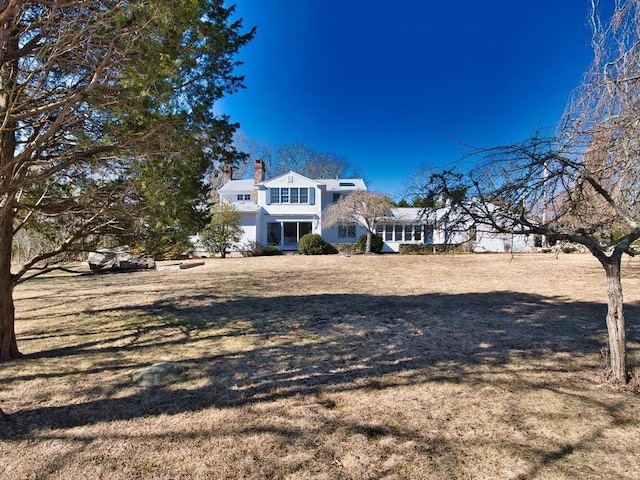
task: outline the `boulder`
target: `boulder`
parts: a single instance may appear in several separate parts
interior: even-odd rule
[[[186,370],[183,366],[172,362],[161,362],[137,370],[133,372],[133,381],[142,387],[147,387],[164,385],[181,380]]]
[[[87,262],[91,271],[96,273],[101,272],[115,272],[128,271],[142,269],[151,269],[155,268],[155,262],[152,258],[139,255],[134,255],[127,247],[113,249],[101,249],[90,253],[88,257]]]

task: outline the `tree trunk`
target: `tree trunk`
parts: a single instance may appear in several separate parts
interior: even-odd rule
[[[605,269],[606,275],[608,299],[608,308],[606,320],[608,333],[609,346],[610,366],[615,379],[623,383],[627,383],[629,379],[627,370],[626,359],[626,330],[623,307],[623,296],[621,280],[621,256],[614,254],[605,261],[602,262]]]
[[[17,344],[15,332],[15,312],[13,298],[13,290],[14,284],[11,272],[11,256],[13,232],[13,216],[10,208],[5,207],[0,214],[0,361],[5,361],[21,357]]]
[[[372,234],[371,230],[368,229],[367,232],[366,245],[365,249],[365,253],[371,253],[372,247]]]
[[[17,346],[14,323],[15,315],[13,296],[14,279],[11,272],[11,261],[13,238],[13,223],[14,215],[13,194],[6,190],[12,179],[12,169],[8,169],[0,178],[0,184],[7,193],[0,197],[0,361],[10,360],[21,356]],[[0,131],[0,167],[6,168],[13,160],[16,149],[16,123],[9,114],[12,101],[12,92],[16,91],[17,59],[6,61],[0,65],[0,117],[6,120]],[[1,35],[0,50],[5,58],[7,52],[18,52],[18,37],[14,35]],[[5,23],[0,25],[3,33],[10,32],[13,28],[15,14],[7,14],[5,18]]]

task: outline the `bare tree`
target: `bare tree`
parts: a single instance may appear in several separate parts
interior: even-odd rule
[[[386,219],[393,217],[393,202],[388,196],[378,193],[366,191],[356,191],[342,197],[336,202],[329,205],[323,214],[323,222],[326,226],[339,225],[360,225],[366,229],[367,233],[367,239],[365,253],[371,253],[372,236],[375,232],[375,228],[377,224]]]
[[[233,139],[237,149],[247,153],[249,158],[247,162],[240,162],[239,166],[234,173],[235,177],[240,178],[251,174],[248,169],[255,159],[260,159],[264,161],[269,176],[274,177],[292,170],[313,179],[339,178],[347,175],[352,178],[362,176],[353,167],[347,159],[337,154],[317,151],[303,143],[298,143],[274,145],[262,143],[239,132]]]
[[[598,260],[604,269],[607,283],[608,307],[606,319],[611,373],[621,383],[629,380],[626,352],[626,331],[621,280],[621,260],[624,254],[635,256],[638,251],[633,244],[640,238],[640,56],[640,0],[617,1],[610,21],[603,23],[597,9],[599,4],[593,1],[594,61],[569,104],[557,132],[549,136],[537,135],[521,143],[473,152],[479,164],[469,175],[452,172],[442,172],[429,176],[420,187],[423,192],[435,193],[460,188],[466,189],[469,200],[457,203],[476,222],[506,233],[537,234],[553,240],[572,242],[585,246]]]

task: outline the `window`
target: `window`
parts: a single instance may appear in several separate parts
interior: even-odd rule
[[[281,241],[281,227],[280,223],[271,222],[273,223],[268,223],[267,234],[267,241],[269,245],[280,245]]]
[[[477,241],[478,239],[478,234],[476,225],[472,225],[469,230],[469,240],[472,241]]]
[[[402,241],[403,239],[403,226],[401,225],[395,225],[395,241]]]
[[[282,188],[271,188],[269,197],[270,199],[270,203],[279,203],[302,204],[309,203],[309,189],[305,187],[301,188],[295,187],[288,188],[284,187]]]
[[[356,226],[354,225],[339,225],[338,228],[338,237],[341,238],[355,238],[356,234]]]
[[[414,226],[410,225],[405,225],[404,230],[404,241],[412,241],[413,239],[413,232]]]
[[[430,244],[434,243],[433,242],[434,226],[430,225],[425,225],[424,228],[424,237],[425,243]]]
[[[379,235],[383,237],[384,241],[407,242],[421,242],[423,238],[423,233],[425,230],[426,226],[421,224],[410,224],[406,225],[396,224],[376,225],[375,232]],[[428,234],[426,238],[429,238]]]
[[[385,225],[385,231],[384,240],[387,241],[392,241],[393,239],[393,225]]]
[[[340,193],[333,193],[333,202],[335,202],[339,200],[341,195]]]
[[[249,194],[237,194],[237,201],[247,201],[251,200],[251,195]]]
[[[422,239],[422,235],[423,227],[422,225],[414,225],[414,240],[419,241],[423,240]]]

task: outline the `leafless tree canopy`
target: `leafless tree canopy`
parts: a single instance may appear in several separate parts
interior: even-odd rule
[[[234,137],[234,141],[238,150],[248,153],[247,161],[238,165],[234,172],[234,177],[239,178],[252,175],[247,169],[253,164],[253,159],[262,159],[265,163],[268,177],[274,177],[292,170],[313,179],[319,179],[336,178],[348,176],[352,178],[361,176],[345,157],[333,153],[319,152],[304,143],[298,143],[274,145],[262,143],[239,132]]]
[[[366,253],[371,252],[371,238],[375,230],[375,226],[383,220],[388,219],[393,216],[392,208],[393,204],[390,198],[383,194],[367,191],[355,191],[341,198],[336,202],[328,206],[323,215],[323,222],[326,226],[339,225],[359,225],[363,227],[367,230],[367,234]]]
[[[606,272],[609,303],[607,319],[612,372],[619,381],[628,380],[625,352],[625,329],[620,278],[621,258],[623,254],[636,255],[634,244],[640,236],[640,0],[615,0],[612,18],[602,19],[598,0],[593,0],[592,23],[594,60],[572,97],[556,130],[550,133],[541,132],[520,143],[481,150],[471,153],[477,165],[469,174],[450,171],[425,176],[417,189],[430,196],[463,190],[468,195],[456,205],[477,223],[489,225],[501,232],[538,234],[547,239],[575,242],[584,245],[600,261]]]

